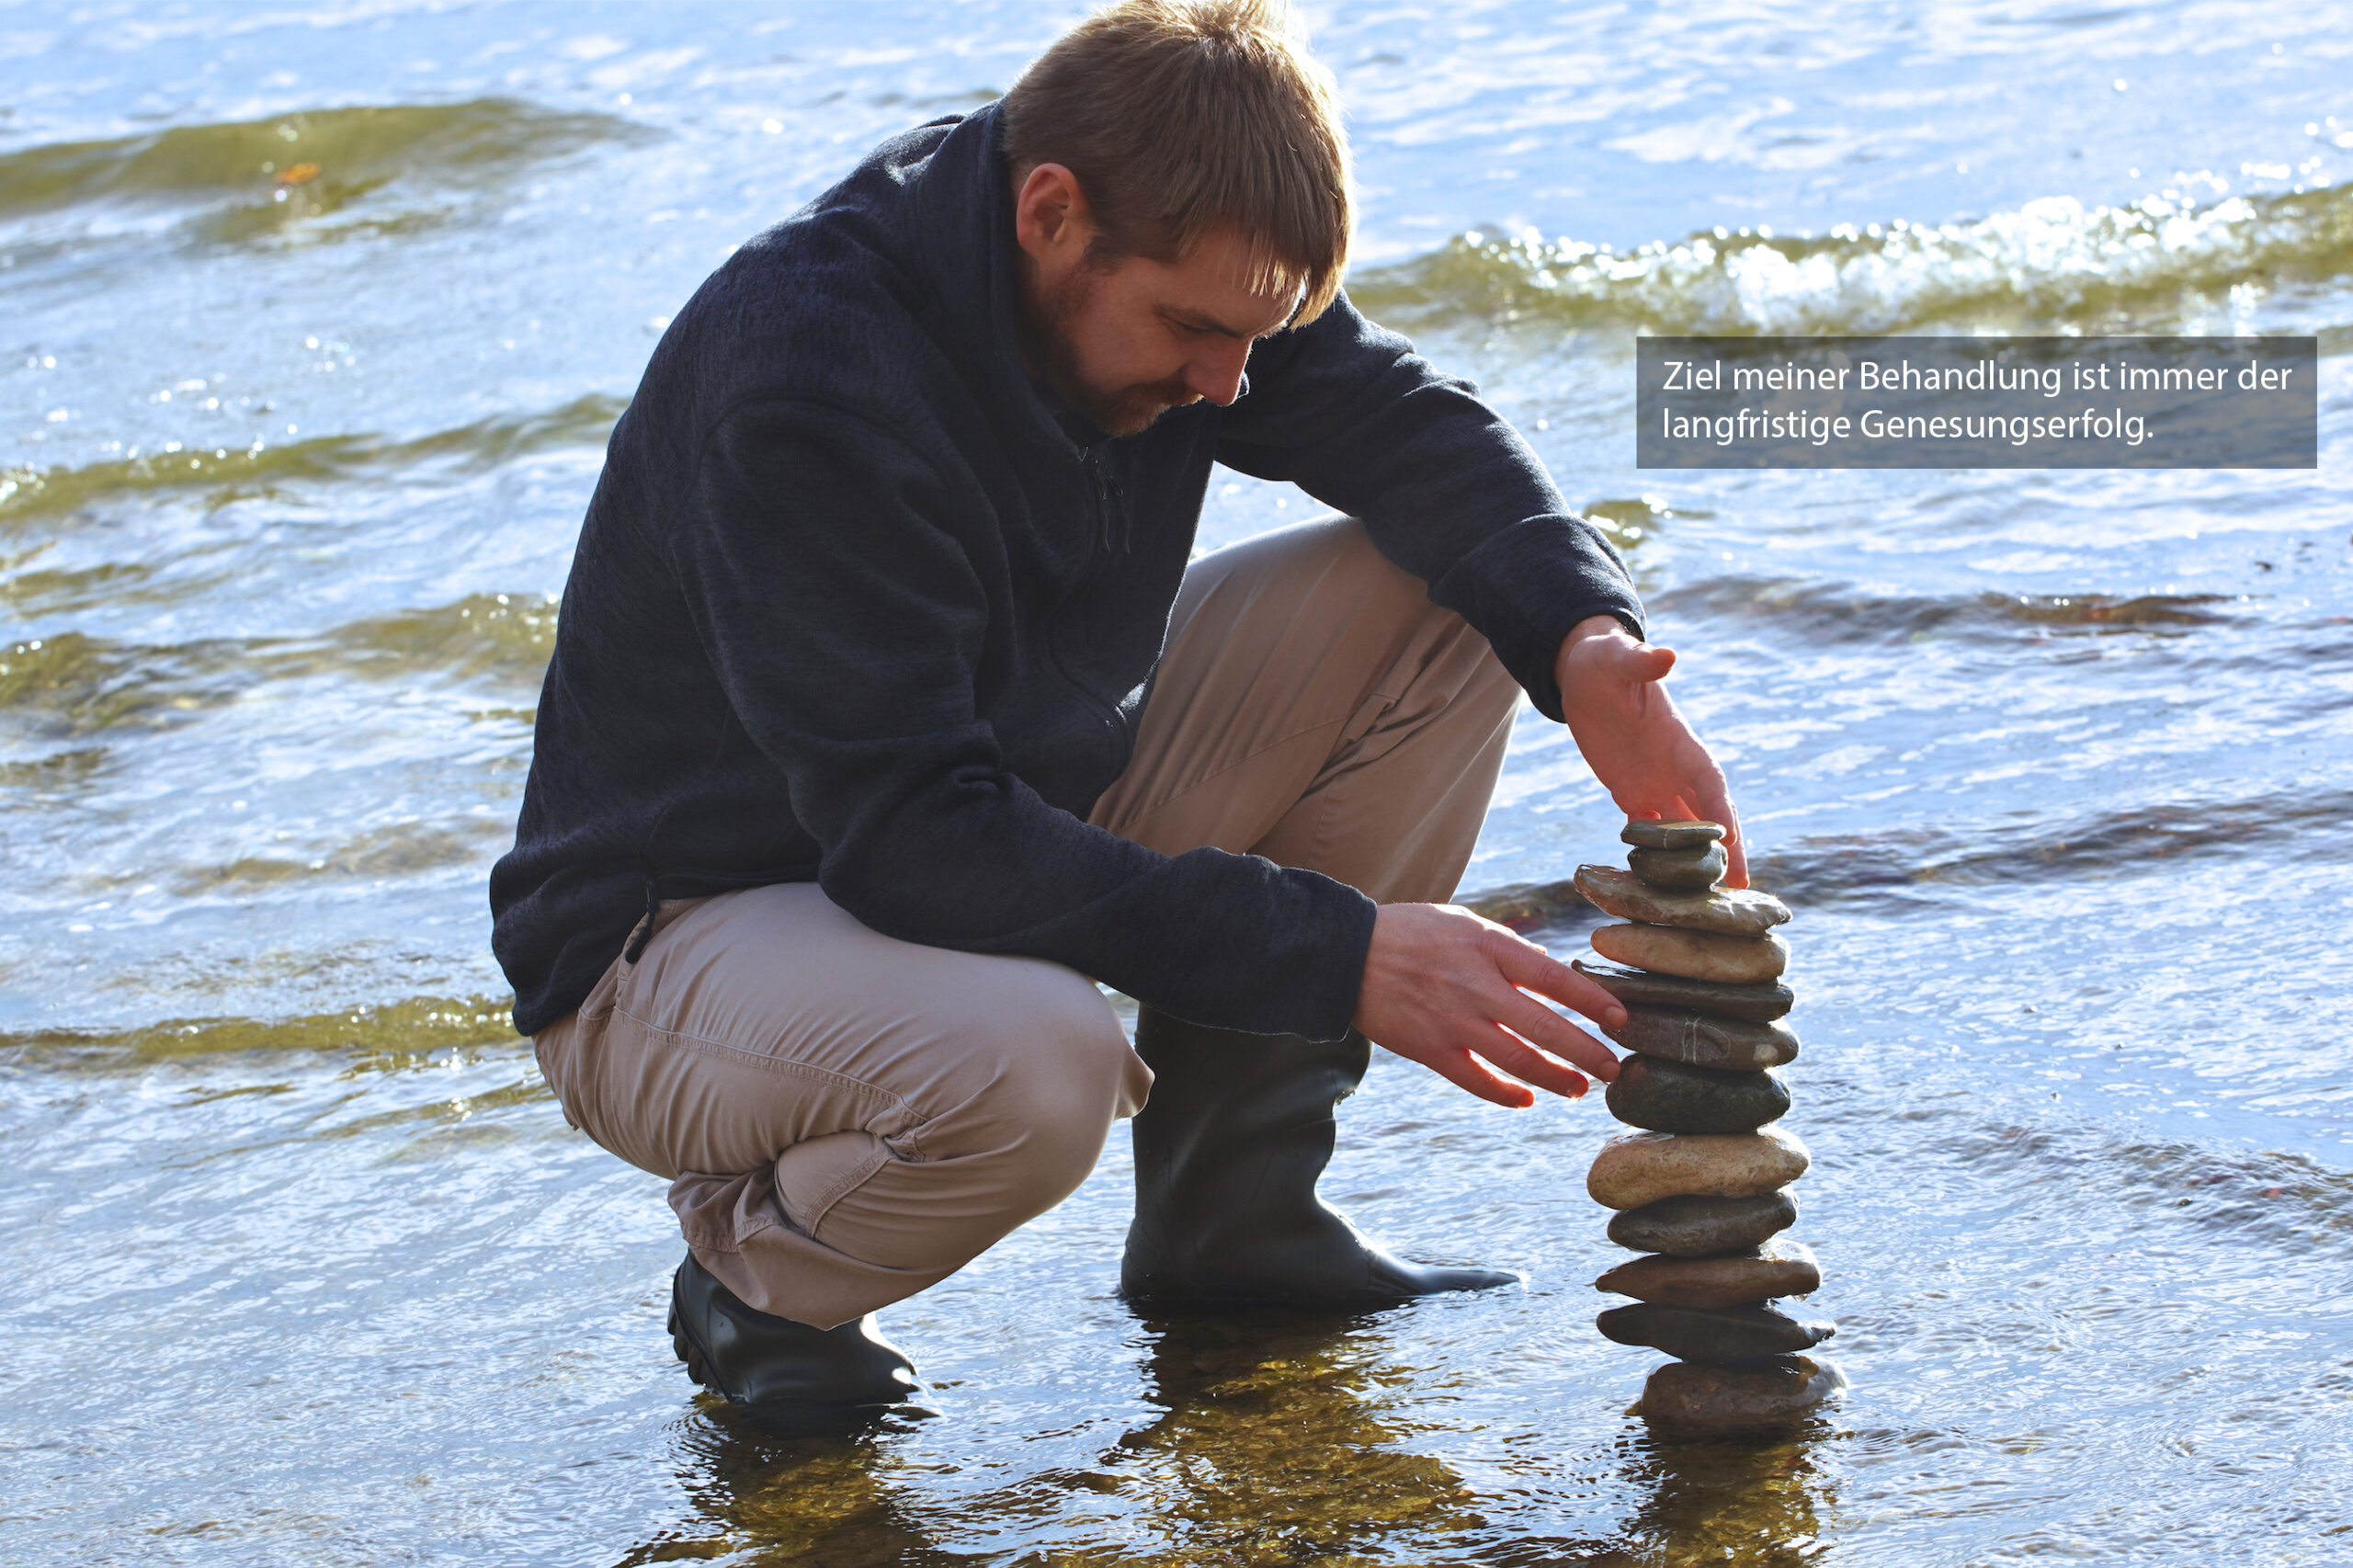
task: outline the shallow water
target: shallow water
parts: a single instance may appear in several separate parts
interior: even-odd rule
[[[82,11],[0,4],[0,1557],[11,1562],[1482,1563],[2330,1564],[2353,1556],[2353,1080],[2343,1051],[2353,807],[2353,12],[2256,6],[1310,6],[1353,108],[1367,219],[1357,297],[1483,383],[1631,552],[1688,707],[1726,759],[1770,886],[1794,904],[1804,1215],[1853,1394],[1817,1427],[1768,1449],[1656,1443],[1626,1412],[1652,1359],[1591,1332],[1608,1247],[1579,1178],[1609,1124],[1597,1103],[1504,1113],[1388,1062],[1349,1108],[1329,1191],[1404,1251],[1524,1267],[1529,1290],[1345,1321],[1140,1322],[1111,1296],[1129,1176],[1118,1148],[1075,1199],[884,1322],[920,1358],[944,1415],[858,1447],[768,1445],[688,1390],[659,1326],[676,1237],[659,1187],[567,1131],[504,1020],[481,883],[509,834],[558,588],[607,430],[666,317],[732,244],[793,208],[889,131],[999,92],[1068,16],[1034,6],[111,6]],[[1965,330],[2313,332],[2323,341],[2322,467],[2300,473],[1664,473],[1630,467],[1634,331]],[[1616,851],[1608,805],[1560,733],[1527,718],[1470,878],[1574,951],[1585,917],[1542,887]],[[1308,515],[1306,499],[1239,479],[1214,488],[1205,543]]]

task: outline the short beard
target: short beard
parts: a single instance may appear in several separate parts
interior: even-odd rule
[[[1097,239],[1055,296],[1044,301],[1046,320],[1034,324],[1024,310],[1025,347],[1044,370],[1046,380],[1063,398],[1108,436],[1120,437],[1142,433],[1167,411],[1199,401],[1199,395],[1180,380],[1134,385],[1103,392],[1086,385],[1080,378],[1069,344],[1069,324],[1092,301],[1102,278],[1117,266],[1118,258]]]

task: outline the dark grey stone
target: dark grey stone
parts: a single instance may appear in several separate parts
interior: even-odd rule
[[[1629,867],[1638,880],[1651,887],[1676,892],[1703,892],[1714,886],[1727,869],[1727,856],[1720,843],[1693,850],[1657,850],[1637,847],[1628,854]]]
[[[1786,1026],[1711,1017],[1684,1010],[1628,1006],[1625,1024],[1608,1033],[1619,1044],[1636,1052],[1696,1066],[1722,1070],[1753,1072],[1787,1063],[1798,1056],[1799,1040]]]
[[[1619,1077],[1608,1085],[1605,1099],[1616,1119],[1640,1129],[1668,1133],[1745,1133],[1779,1119],[1790,1108],[1790,1094],[1779,1076],[1770,1071],[1722,1071],[1690,1065],[1665,1058],[1634,1054],[1620,1061]]]
[[[1602,1311],[1595,1320],[1604,1336],[1621,1344],[1650,1346],[1687,1360],[1722,1362],[1803,1351],[1835,1335],[1835,1325],[1825,1322],[1802,1322],[1763,1305],[1707,1309],[1642,1302]]]
[[[1845,1390],[1847,1381],[1834,1362],[1788,1354],[1730,1365],[1671,1361],[1654,1369],[1646,1382],[1639,1409],[1647,1422],[1674,1437],[1701,1438],[1766,1433],[1794,1426]]]
[[[1615,1215],[1608,1225],[1608,1236],[1612,1243],[1636,1252],[1656,1252],[1682,1257],[1706,1256],[1755,1247],[1795,1223],[1799,1210],[1787,1190],[1752,1197],[1731,1199],[1687,1195],[1667,1198]]]
[[[1725,827],[1716,823],[1694,821],[1674,822],[1646,822],[1629,823],[1620,832],[1621,842],[1639,847],[1671,850],[1694,848],[1715,843],[1725,836]]]
[[[1793,993],[1782,983],[1744,984],[1692,980],[1675,975],[1581,960],[1573,960],[1572,968],[1592,978],[1625,1005],[1669,1007],[1756,1022],[1769,1022],[1786,1015],[1793,1005]]]

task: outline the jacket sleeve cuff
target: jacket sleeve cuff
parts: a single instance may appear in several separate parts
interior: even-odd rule
[[[1548,514],[1525,519],[1492,535],[1464,555],[1428,590],[1432,600],[1459,613],[1488,639],[1502,664],[1546,717],[1559,722],[1564,715],[1552,668],[1570,629],[1595,615],[1612,614],[1639,640],[1646,636],[1642,608],[1622,558],[1598,529],[1580,519]]]
[[[1300,988],[1301,1020],[1283,1030],[1319,1043],[1338,1040],[1353,1027],[1378,906],[1370,897],[1350,885],[1328,879],[1318,879],[1330,884],[1334,937],[1325,947],[1316,972]]]

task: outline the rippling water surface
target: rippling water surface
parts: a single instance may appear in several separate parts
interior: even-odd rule
[[[510,833],[554,602],[607,432],[665,321],[714,264],[897,128],[992,97],[1075,11],[1031,5],[0,5],[0,1555],[11,1563],[1366,1563],[2326,1564],[2353,1559],[2353,1113],[2344,935],[2353,917],[2353,13],[2311,5],[1310,6],[1353,109],[1367,218],[1357,297],[1483,383],[1630,551],[1689,708],[1727,760],[1771,887],[1795,905],[1805,1215],[1853,1397],[1802,1438],[1759,1449],[1656,1443],[1625,1413],[1651,1360],[1591,1332],[1608,1247],[1580,1176],[1609,1124],[1597,1103],[1506,1114],[1390,1062],[1349,1109],[1329,1191],[1406,1251],[1524,1267],[1530,1290],[1343,1321],[1140,1322],[1111,1297],[1129,1176],[1117,1153],[1074,1200],[886,1321],[933,1379],[944,1416],[853,1448],[769,1445],[688,1389],[659,1325],[677,1240],[659,1187],[568,1132],[505,1020],[482,883]],[[2311,332],[2323,342],[2321,468],[2301,472],[1674,474],[1631,469],[1631,339],[1637,331]],[[1608,806],[1561,733],[1528,717],[1468,886],[1537,889],[1617,850]],[[1214,488],[1205,543],[1307,515],[1306,499],[1243,480]],[[1584,916],[1541,890],[1511,901],[1563,952],[1580,947]]]

